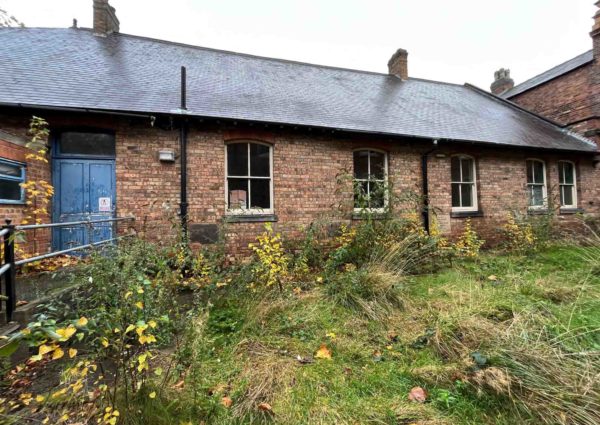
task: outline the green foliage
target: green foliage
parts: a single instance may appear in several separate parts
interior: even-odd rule
[[[485,241],[480,239],[476,232],[473,228],[469,217],[465,222],[464,229],[462,233],[455,244],[455,249],[459,255],[467,258],[474,259],[478,258],[481,247],[484,245]]]
[[[255,277],[250,286],[269,287],[276,285],[279,287],[280,291],[283,291],[283,284],[288,276],[288,271],[289,259],[283,248],[281,234],[275,234],[270,223],[265,224],[265,232],[261,235],[257,237],[257,244],[252,243],[249,246],[254,252],[258,260],[254,267]]]

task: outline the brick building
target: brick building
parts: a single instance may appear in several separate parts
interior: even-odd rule
[[[592,43],[591,49],[559,65],[516,86],[510,76],[510,71],[502,69],[495,73],[495,79],[491,87],[493,93],[555,121],[560,124],[596,141],[600,141],[600,10],[594,17],[594,24],[590,34]],[[600,7],[600,0],[595,4]]]
[[[234,53],[122,34],[115,11],[106,0],[94,0],[94,28],[44,29],[0,28],[0,140],[0,214],[19,220],[24,201],[17,182],[39,173],[52,179],[55,189],[51,219],[58,222],[89,217],[135,215],[137,230],[161,237],[172,229],[168,211],[186,215],[192,243],[209,243],[215,239],[220,224],[224,223],[230,252],[240,253],[268,221],[290,238],[301,235],[304,227],[321,220],[337,223],[360,219],[360,211],[400,210],[401,197],[409,192],[429,201],[429,208],[420,205],[427,226],[434,212],[442,231],[450,235],[461,231],[467,216],[489,242],[498,239],[498,228],[510,210],[541,212],[560,198],[559,221],[568,223],[576,212],[599,214],[598,158],[595,143],[525,109],[469,85],[456,85],[408,77],[408,53],[400,48],[389,61],[389,74],[350,70]],[[27,139],[27,124],[33,114],[45,118],[51,125],[49,165],[35,172],[18,153]],[[52,234],[52,246],[62,249],[87,238],[76,228]],[[106,229],[97,238],[108,237],[111,229]]]

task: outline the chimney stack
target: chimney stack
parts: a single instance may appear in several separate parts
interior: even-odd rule
[[[394,75],[398,77],[403,80],[408,80],[408,52],[403,49],[398,49],[392,56],[388,62],[388,66],[389,74]]]
[[[514,80],[510,76],[510,70],[502,68],[495,72],[494,75],[495,79],[491,86],[491,92],[494,94],[499,96],[503,94],[514,87]]]
[[[593,44],[594,58],[600,58],[600,10],[598,10],[594,16],[594,25],[590,34],[593,40]],[[594,4],[600,9],[600,1],[598,1]]]
[[[115,12],[115,8],[109,5],[109,0],[93,0],[93,9],[94,13],[93,18],[93,30],[95,35],[102,36],[106,36],[114,33],[118,33],[120,24]]]

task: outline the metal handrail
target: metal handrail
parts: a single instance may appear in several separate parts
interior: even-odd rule
[[[91,248],[119,240],[132,235],[126,235],[75,247],[64,250],[57,251],[17,261],[15,259],[15,245],[14,236],[16,232],[20,231],[36,229],[77,226],[86,226],[91,230],[96,223],[111,223],[130,220],[134,222],[135,218],[134,216],[105,219],[58,223],[26,225],[18,226],[11,225],[11,220],[6,219],[6,226],[0,229],[0,241],[4,246],[4,259],[0,258],[0,277],[4,278],[4,285],[6,293],[6,315],[9,322],[16,308],[16,293],[15,289],[16,277],[16,267],[22,265],[65,254],[72,252]],[[0,312],[2,309],[2,303],[0,300]]]
[[[76,251],[90,248],[104,244],[116,241],[132,235],[125,235],[118,237],[109,239],[92,243],[91,244],[81,245],[76,247],[41,255],[38,256],[20,260],[15,262],[17,266],[46,259]]]
[[[126,217],[121,217],[108,219],[92,220],[69,222],[53,223],[45,224],[23,225],[15,226],[15,230],[26,230],[47,228],[62,227],[74,226],[79,225],[86,225],[98,223],[114,222],[131,220],[135,220],[135,217],[131,216]]]

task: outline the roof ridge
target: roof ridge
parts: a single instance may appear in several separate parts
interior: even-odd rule
[[[420,81],[425,82],[443,85],[447,85],[460,87],[464,87],[464,85],[463,84],[447,82],[422,78],[416,77],[409,77],[408,80]]]
[[[114,33],[109,36],[121,36],[145,40],[183,47],[207,51],[223,53],[256,59],[266,60],[293,64],[321,68],[368,74],[389,77],[393,77],[393,75],[379,72],[327,65],[300,61],[289,59],[279,58],[252,54],[202,46],[191,44],[166,40],[145,36],[124,33],[118,32],[120,33]],[[87,30],[89,28],[78,28]]]
[[[509,100],[489,92],[469,83],[465,83],[465,87],[466,87],[482,95],[505,104],[508,106],[528,114],[553,126],[558,127],[559,130],[576,138],[592,146],[597,147],[597,144],[591,140],[571,130],[565,126],[549,118],[531,111]]]
[[[518,92],[513,95],[516,95],[522,93],[540,85],[559,77],[560,76],[572,71],[590,62],[587,61],[574,68],[567,71],[559,75],[553,77],[548,80],[539,83],[531,87],[519,92],[519,89],[537,78],[541,77],[545,74],[549,74],[553,71],[563,66],[568,63],[580,58],[588,54],[594,50],[590,49],[582,53],[560,63],[538,74],[533,76],[522,82],[503,94],[506,95],[512,92]]]

